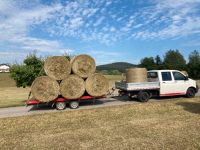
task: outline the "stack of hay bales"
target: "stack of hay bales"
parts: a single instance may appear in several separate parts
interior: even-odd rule
[[[77,99],[84,95],[90,95],[95,97],[99,97],[104,95],[108,92],[109,85],[107,80],[103,75],[95,73],[96,69],[96,65],[95,61],[91,56],[87,55],[81,55],[74,57],[70,62],[63,56],[57,56],[49,57],[45,62],[44,66],[44,70],[47,75],[48,76],[43,76],[36,78],[31,87],[31,93],[33,94],[34,98],[39,100],[42,101],[50,101],[55,99],[60,95],[67,99]]]
[[[147,72],[146,68],[131,68],[127,70],[126,75],[126,82],[129,83],[145,82],[147,82]]]

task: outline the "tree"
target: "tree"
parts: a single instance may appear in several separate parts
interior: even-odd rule
[[[183,56],[179,51],[180,50],[170,50],[166,52],[164,59],[164,67],[167,69],[172,69],[181,70],[185,70],[186,68],[186,62]]]
[[[200,79],[200,55],[198,51],[196,50],[192,52],[189,56],[188,71],[189,75],[193,78],[198,79]]]
[[[16,86],[18,87],[22,87],[31,86],[31,85],[35,78],[41,75],[45,74],[43,68],[44,61],[41,58],[37,57],[35,52],[31,54],[29,54],[26,58],[25,57],[24,64],[16,64],[12,65],[10,70],[11,76],[16,82]]]
[[[159,69],[163,69],[163,63],[159,55],[158,54],[155,58],[156,68]]]
[[[156,69],[156,64],[153,57],[147,57],[143,58],[140,62],[140,65],[138,66],[146,68],[147,70],[151,70]]]

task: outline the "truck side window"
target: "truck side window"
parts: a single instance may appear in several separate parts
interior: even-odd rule
[[[173,72],[174,80],[185,80],[186,78],[184,75],[179,72]]]
[[[148,82],[158,82],[159,81],[158,78],[158,73],[156,72],[148,72],[147,76],[148,80]]]
[[[164,72],[160,73],[162,74],[162,80],[165,81],[171,81],[172,80],[171,73],[169,72]]]

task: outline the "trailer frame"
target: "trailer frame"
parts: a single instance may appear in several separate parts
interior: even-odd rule
[[[51,101],[47,102],[42,101],[32,98],[34,99],[30,99],[26,100],[25,105],[28,106],[32,106],[36,105],[38,108],[38,106],[44,104],[52,106],[50,107],[54,107],[58,110],[64,110],[66,107],[68,103],[71,109],[75,109],[79,108],[79,103],[82,101],[92,100],[94,105],[94,102],[95,104],[96,99],[105,98],[105,96],[96,97],[88,95],[85,96],[81,96],[80,98],[76,99],[67,99],[63,97],[59,97]]]

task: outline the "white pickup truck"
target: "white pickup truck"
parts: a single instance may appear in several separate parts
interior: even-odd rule
[[[147,75],[148,79],[148,82],[136,83],[127,83],[123,81],[119,81],[115,82],[115,85],[116,89],[119,89],[119,94],[122,95],[128,95],[131,99],[136,98],[140,101],[142,102],[146,102],[153,96],[159,96],[161,97],[166,96],[185,95],[185,96],[190,98],[195,96],[195,95],[198,91],[198,87],[196,81],[191,79],[186,76],[181,72],[176,70],[150,70],[152,71],[148,71]]]

